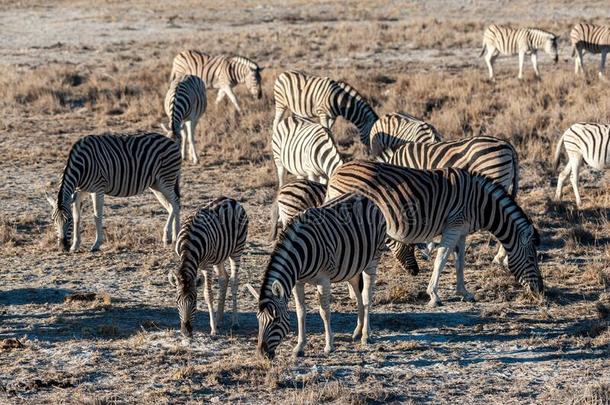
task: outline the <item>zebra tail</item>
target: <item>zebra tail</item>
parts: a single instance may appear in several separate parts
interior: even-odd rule
[[[561,150],[563,143],[564,140],[562,135],[556,147],[554,156],[553,165],[553,170],[556,171],[558,170],[561,153]]]
[[[572,49],[571,57],[574,58],[576,54],[576,46],[574,45],[573,44]]]
[[[277,199],[273,202],[272,206],[271,221],[271,227],[269,235],[269,241],[271,242],[275,241],[277,235],[279,215],[279,209]]]
[[[483,43],[482,49],[480,54],[479,57],[482,57],[484,54],[486,50],[486,45],[487,44]]]
[[[518,155],[516,151],[513,147],[514,164],[513,171],[513,176],[510,195],[514,200],[516,197],[519,185],[519,175],[520,177],[519,164]]]

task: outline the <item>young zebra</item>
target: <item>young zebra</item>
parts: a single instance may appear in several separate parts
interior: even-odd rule
[[[600,77],[604,75],[606,55],[610,52],[610,26],[602,26],[582,23],[574,26],[570,34],[570,38],[572,47],[572,57],[575,57],[575,74],[579,74],[579,70],[583,70],[583,52],[586,51],[594,54],[601,53],[601,60],[599,74]]]
[[[81,138],[72,146],[63,173],[58,193],[56,199],[46,196],[53,209],[52,218],[57,230],[58,242],[66,250],[73,252],[79,249],[80,243],[81,202],[86,193],[90,193],[92,197],[96,229],[96,239],[90,251],[98,251],[103,241],[103,203],[105,194],[118,197],[126,197],[140,194],[149,188],[168,212],[168,219],[165,226],[163,237],[163,243],[171,243],[177,235],[180,222],[180,197],[179,184],[181,164],[179,144],[160,134],[150,133],[125,136],[109,134],[103,135],[91,135]]]
[[[467,235],[478,230],[488,230],[502,243],[507,252],[509,269],[520,283],[536,294],[543,292],[543,284],[537,261],[536,247],[539,243],[538,233],[527,216],[503,187],[492,182],[484,176],[472,174],[463,169],[452,168],[433,170],[417,170],[376,162],[358,161],[344,164],[331,178],[328,187],[327,199],[346,193],[359,192],[376,202],[386,218],[389,237],[404,243],[416,243],[427,242],[440,234],[441,240],[434,265],[434,270],[427,291],[430,296],[430,307],[441,304],[437,289],[440,275],[445,265],[449,253],[457,247],[456,270],[456,291],[466,299],[472,300],[473,296],[466,290],[463,279],[465,240]]]
[[[515,198],[518,189],[519,173],[518,156],[516,151],[511,144],[502,140],[487,136],[480,136],[451,141],[434,143],[430,144],[412,143],[406,143],[395,150],[388,162],[395,165],[416,169],[438,169],[450,167],[462,168],[474,173],[484,175],[492,181],[502,186],[510,193],[511,197]],[[507,264],[506,253],[501,243],[498,252],[494,258],[494,262]]]
[[[304,179],[298,179],[282,186],[279,190],[275,201],[272,207],[271,229],[269,239],[272,241],[276,239],[278,227],[284,228],[292,218],[308,208],[317,207],[321,205],[324,201],[327,188],[324,184]]]
[[[186,141],[188,141],[190,153],[193,163],[197,164],[199,161],[195,147],[194,136],[198,120],[206,110],[207,100],[205,86],[203,82],[199,77],[192,75],[186,75],[175,79],[171,84],[169,89],[166,94],[164,106],[166,114],[169,120],[169,125],[170,131],[175,140],[178,137],[182,138],[182,159],[186,161]]]
[[[296,71],[289,71],[281,74],[276,80],[274,85],[275,113],[273,128],[277,127],[285,111],[289,110],[295,115],[305,118],[312,118],[319,117],[321,125],[330,129],[338,115],[353,123],[358,129],[362,143],[368,147],[369,143],[369,134],[373,125],[378,118],[374,110],[356,90],[347,83],[320,77],[312,76]]]
[[[343,164],[343,160],[335,144],[330,130],[316,123],[296,117],[288,117],[280,122],[273,130],[272,147],[280,188],[284,185],[286,171],[295,175],[300,178],[306,177],[310,180],[326,183],[328,178],[339,166]]]
[[[562,190],[565,179],[571,174],[570,178],[575,195],[577,207],[581,208],[581,198],[578,188],[579,172],[583,159],[590,166],[595,169],[602,170],[610,166],[610,125],[606,125],[593,123],[578,123],[572,125],[561,137],[556,147],[554,159],[554,169],[558,170],[562,147],[566,150],[569,160],[562,172],[559,174],[555,198],[561,201]]]
[[[211,56],[205,53],[194,50],[188,50],[180,53],[174,58],[172,68],[170,80],[173,80],[181,75],[190,74],[200,77],[204,82],[207,89],[219,89],[216,100],[216,105],[227,95],[239,113],[241,111],[232,88],[241,83],[245,85],[252,96],[258,99],[262,99],[261,78],[261,73],[264,68],[259,67],[255,62],[247,58],[240,56]]]
[[[554,58],[554,63],[557,63],[558,57],[557,36],[550,32],[535,28],[514,28],[492,24],[488,27],[484,33],[483,46],[480,56],[484,55],[486,51],[485,60],[488,67],[490,80],[494,78],[493,64],[498,54],[509,55],[519,54],[519,79],[523,78],[523,70],[524,58],[526,54],[530,54],[533,68],[537,77],[541,76],[537,66],[537,50],[543,50]]]
[[[209,311],[211,335],[215,335],[217,326],[221,328],[224,321],[224,307],[228,282],[224,262],[229,259],[231,270],[230,278],[232,301],[232,327],[237,323],[237,297],[238,273],[241,254],[244,249],[248,230],[248,218],[244,209],[238,202],[231,198],[221,197],[214,201],[197,209],[195,213],[186,220],[178,236],[176,251],[180,258],[180,266],[168,273],[169,282],[178,289],[176,300],[179,314],[182,334],[186,337],[192,337],[192,318],[196,308],[199,279],[197,275],[198,268],[202,268],[204,279],[204,297]],[[219,281],[219,299],[216,315],[214,309],[211,281],[211,272],[212,266]]]
[[[400,113],[391,113],[383,116],[376,121],[371,130],[370,135],[370,141],[371,157],[379,161],[388,161],[392,153],[396,148],[405,143],[410,142],[431,143],[441,141],[442,137],[436,128],[430,124],[414,117],[408,114]]]
[[[331,283],[349,281],[356,294],[358,310],[358,322],[353,334],[354,339],[360,336],[363,344],[367,343],[370,335],[369,318],[372,302],[376,268],[385,238],[386,228],[384,217],[375,203],[359,195],[346,195],[331,201],[318,208],[310,208],[293,219],[282,233],[271,256],[260,290],[258,313],[259,330],[257,351],[259,356],[274,357],[276,348],[287,333],[289,328],[288,303],[292,291],[294,292],[298,324],[298,342],[293,351],[296,356],[303,355],[306,341],[305,332],[305,319],[304,284],[312,284],[317,286],[320,302],[320,312],[325,328],[325,353],[331,352],[334,347],[330,318]],[[363,280],[362,295],[358,287],[361,273]]]

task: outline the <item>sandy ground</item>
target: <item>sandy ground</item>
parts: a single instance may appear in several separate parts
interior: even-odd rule
[[[0,403],[179,403],[196,402],[295,403],[334,402],[497,403],[608,403],[610,336],[604,305],[610,305],[607,278],[610,260],[608,179],[597,173],[586,171],[581,182],[586,185],[586,209],[579,215],[569,206],[549,203],[550,190],[538,167],[524,166],[521,200],[543,235],[542,256],[547,295],[543,304],[530,301],[504,270],[491,264],[494,251],[487,234],[470,237],[467,249],[466,282],[478,302],[464,303],[453,294],[453,269],[450,265],[442,278],[441,293],[446,305],[432,310],[425,306],[430,263],[422,261],[423,271],[416,278],[400,273],[387,255],[380,266],[373,320],[374,342],[366,348],[350,341],[356,314],[343,286],[334,287],[333,319],[337,350],[324,358],[322,325],[315,309],[313,289],[308,289],[308,345],[304,359],[291,360],[290,347],[297,342],[293,335],[282,344],[279,357],[272,363],[256,361],[253,357],[257,330],[255,301],[243,287],[245,282],[259,285],[271,247],[266,240],[269,210],[276,184],[268,153],[262,161],[224,160],[210,144],[200,147],[201,166],[184,165],[183,212],[189,212],[197,205],[222,194],[242,200],[250,216],[250,238],[240,274],[239,325],[211,339],[205,307],[200,301],[194,340],[187,345],[180,338],[173,294],[165,274],[177,262],[173,252],[159,243],[166,214],[150,193],[127,199],[106,198],[105,225],[108,241],[100,253],[91,254],[85,248],[94,241],[91,203],[84,204],[84,248],[77,254],[62,254],[55,250],[49,210],[42,192],[60,175],[68,145],[86,133],[134,130],[133,125],[119,120],[100,125],[93,112],[82,109],[60,114],[20,114],[18,108],[4,116],[0,144],[0,203],[4,234],[0,252]],[[536,16],[564,21],[580,15],[610,18],[606,2],[588,2],[578,9],[562,2],[543,3],[478,1],[386,3],[364,9],[346,2],[344,15],[339,4],[276,2],[272,5],[231,2],[201,7],[185,2],[178,11],[162,2],[122,4],[111,2],[92,7],[77,2],[0,4],[0,58],[5,68],[22,72],[49,65],[75,66],[91,71],[123,59],[136,64],[144,58],[172,56],[184,41],[192,45],[211,36],[261,35],[281,41],[294,33],[301,41],[324,25],[340,24],[342,30],[415,22],[433,17],[470,21],[530,21]],[[477,42],[450,49],[424,49],[408,41],[387,49],[339,53],[335,59],[307,54],[278,57],[278,65],[336,71],[354,62],[362,69],[384,66],[393,71],[482,69]],[[587,229],[592,240],[570,243],[570,226],[576,221]],[[97,293],[92,301],[65,302],[66,297],[78,292]],[[267,54],[253,55],[262,65],[271,66],[277,56],[272,49]],[[211,107],[211,113],[233,117],[229,107]],[[517,61],[503,59],[499,67],[513,66]],[[247,100],[245,110],[256,104]]]

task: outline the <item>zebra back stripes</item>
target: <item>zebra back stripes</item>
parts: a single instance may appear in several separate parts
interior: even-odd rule
[[[192,215],[187,218],[180,231],[176,246],[176,251],[180,258],[180,266],[169,273],[170,282],[176,285],[177,291],[177,301],[182,333],[186,336],[192,336],[192,318],[196,309],[197,293],[197,271],[201,266],[204,277],[204,291],[205,299],[209,309],[211,333],[216,334],[216,324],[222,323],[227,286],[227,274],[224,268],[224,262],[229,258],[231,266],[231,277],[233,308],[233,318],[235,322],[237,299],[237,274],[240,256],[244,249],[248,231],[248,217],[243,207],[234,199],[221,197],[197,209]],[[211,269],[213,265],[219,278],[220,290],[219,294],[218,311],[214,314],[211,284]]]
[[[295,117],[288,117],[280,122],[274,130],[272,141],[274,160],[277,170],[280,189],[283,185],[286,171],[300,177],[306,177],[310,180],[318,180],[325,183],[329,176],[344,162],[335,144],[330,130],[319,124]]]
[[[370,135],[370,143],[371,157],[381,161],[387,162],[391,156],[392,152],[401,145],[408,142],[431,143],[442,140],[442,137],[436,128],[430,124],[422,120],[416,118],[408,114],[400,113],[391,113],[383,116],[376,121],[371,130]]]
[[[372,289],[380,249],[385,239],[386,228],[383,214],[374,202],[359,195],[346,195],[330,201],[318,208],[311,208],[295,217],[281,234],[269,261],[260,290],[258,310],[259,329],[258,350],[259,355],[273,357],[277,346],[286,334],[289,327],[287,308],[289,298],[294,286],[299,329],[299,340],[294,352],[301,355],[305,344],[304,327],[304,283],[316,284],[321,295],[322,314],[326,332],[326,352],[333,349],[333,340],[329,322],[330,302],[330,284],[347,281],[356,286],[359,319],[355,334],[368,338],[368,315],[364,320],[364,311],[368,314],[372,297]],[[358,286],[361,273],[364,278],[364,297],[360,296]]]
[[[102,216],[104,194],[117,197],[126,197],[141,194],[149,187],[168,211],[169,215],[163,238],[165,242],[169,242],[177,236],[179,226],[180,192],[179,183],[181,166],[179,145],[163,135],[154,133],[145,133],[126,136],[110,134],[85,136],[74,143],[69,153],[67,162],[64,169],[57,197],[49,201],[54,208],[52,217],[57,229],[59,241],[66,251],[70,245],[72,251],[78,250],[80,242],[80,213],[82,199],[85,193],[91,193],[94,205],[96,228],[96,241],[91,250],[98,250],[103,241]],[[74,224],[74,241],[71,243],[73,222]]]
[[[560,161],[562,145],[568,156],[568,161],[564,170],[560,173],[557,184],[556,195],[556,199],[561,200],[562,189],[565,180],[571,173],[571,181],[575,194],[577,206],[581,207],[581,198],[578,188],[579,172],[583,160],[592,168],[600,170],[610,167],[610,125],[599,124],[595,123],[576,123],[566,130],[560,139],[555,150],[554,161],[554,169],[557,170]]]
[[[610,51],[610,26],[604,26],[582,23],[574,26],[570,34],[570,39],[572,47],[572,57],[575,57],[575,73],[578,74],[583,68],[583,54],[585,51],[594,54],[601,53],[601,61],[599,74],[603,76],[605,65],[606,54]]]
[[[478,230],[488,230],[501,242],[508,254],[508,267],[519,282],[535,292],[542,292],[542,278],[539,272],[535,247],[539,241],[538,234],[529,219],[502,186],[495,184],[484,176],[474,175],[463,169],[451,168],[439,170],[416,170],[377,162],[356,161],[347,163],[337,170],[329,181],[327,199],[346,193],[361,193],[376,202],[384,214],[387,224],[389,237],[403,243],[418,243],[430,241],[437,235],[442,235],[433,275],[428,291],[431,297],[431,306],[440,302],[437,292],[438,278],[449,253],[457,246],[461,253],[456,264],[458,291],[466,297],[471,297],[463,285],[463,257],[466,235]]]
[[[362,141],[368,147],[370,130],[378,117],[374,110],[357,90],[347,83],[326,78],[308,75],[302,72],[294,71],[289,71],[281,74],[276,80],[274,86],[275,109],[274,128],[280,123],[283,113],[287,110],[300,117],[307,118],[319,118],[322,125],[330,129],[335,119],[340,116],[349,121],[357,127]]]

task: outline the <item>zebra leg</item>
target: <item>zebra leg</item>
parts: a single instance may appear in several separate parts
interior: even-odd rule
[[[430,296],[430,300],[428,304],[429,307],[435,307],[443,304],[442,303],[438,294],[438,285],[441,273],[445,266],[448,257],[456,245],[461,235],[461,233],[456,229],[447,229],[443,232],[441,241],[437,249],[433,272],[429,284],[427,288],[427,292]]]
[[[565,180],[570,173],[572,169],[571,162],[569,161],[565,168],[561,171],[558,177],[557,186],[555,196],[556,201],[561,201],[562,195],[562,190],[564,183]]]
[[[199,162],[195,146],[194,137],[195,132],[196,128],[196,123],[190,120],[185,122],[186,132],[187,132],[187,136],[189,147],[189,153],[191,157],[193,164],[198,164]]]
[[[226,297],[227,288],[228,284],[228,276],[223,262],[218,265],[214,266],[214,270],[217,275],[219,284],[219,295],[217,308],[216,313],[216,324],[219,329],[222,329],[224,325],[224,309]]]
[[[75,252],[79,249],[81,240],[81,220],[83,192],[76,192],[72,207],[73,223],[73,238],[72,245],[69,252]]]
[[[365,345],[370,342],[370,313],[373,301],[373,291],[375,283],[377,264],[380,256],[373,260],[362,274],[363,276],[363,284],[362,299],[364,312],[363,321],[363,327],[361,340],[361,344]]]
[[[523,69],[525,53],[523,52],[519,52],[518,56],[519,60],[519,68],[518,79],[522,79],[523,77]]]
[[[535,72],[536,77],[540,77],[539,68],[538,70],[537,61],[537,54],[536,52],[532,52],[531,56],[531,60],[533,68]]]
[[[278,181],[279,185],[278,186],[278,191],[284,184],[286,172],[286,171],[282,164],[278,161],[276,160],[275,162],[276,166]]]
[[[154,184],[151,189],[161,204],[168,212],[168,218],[165,225],[162,239],[164,244],[167,245],[171,243],[175,240],[177,240],[177,235],[179,230],[180,214],[180,207],[178,198],[171,187],[167,187],[159,184]]]
[[[241,113],[241,110],[237,102],[235,95],[230,87],[225,88],[225,92],[235,107],[237,111]]]
[[[296,357],[302,357],[304,354],[304,349],[306,342],[305,327],[305,323],[306,309],[305,305],[304,284],[299,282],[297,282],[293,288],[293,292],[294,296],[298,327],[298,336],[297,345],[293,349],[293,355]]]
[[[577,75],[580,69],[584,76],[583,56],[583,49],[577,46],[577,50],[575,62],[575,72]]]
[[[493,80],[494,76],[493,65],[495,58],[494,56],[495,48],[491,47],[488,47],[488,50],[485,56],[485,61],[487,65],[489,74],[489,79]]]
[[[570,179],[574,192],[576,200],[576,204],[578,208],[581,208],[581,199],[580,194],[578,188],[579,175],[579,171],[582,159],[582,156],[571,158],[569,163],[572,167]]]
[[[275,115],[272,128],[274,130],[276,129],[279,124],[284,112],[286,111],[286,107],[284,106],[278,105],[276,100]]]
[[[320,306],[319,309],[320,315],[323,321],[325,329],[325,344],[324,353],[327,354],[331,353],[334,349],[334,339],[331,327],[330,316],[331,287],[330,279],[326,278],[322,278],[317,286]]]
[[[96,238],[94,243],[92,247],[91,246],[91,251],[99,251],[100,247],[104,240],[103,231],[103,214],[104,194],[101,192],[95,192],[97,193],[92,193],[92,197],[96,230]]]
[[[205,265],[207,266],[203,269],[204,281],[204,298],[208,307],[209,316],[210,320],[211,336],[216,336],[216,326],[214,313],[213,302],[213,293],[211,283],[210,265]]]
[[[238,274],[240,262],[240,257],[241,256],[237,255],[229,258],[230,265],[231,269],[230,280],[231,284],[232,306],[232,318],[231,327],[238,326],[237,307],[238,281]]]
[[[601,78],[605,77],[604,76],[605,66],[607,51],[603,50],[601,52],[601,60],[599,76]]]
[[[225,93],[223,88],[220,88],[218,91],[215,103],[216,105],[218,104],[224,99]]]
[[[357,303],[357,308],[358,314],[357,325],[352,335],[353,341],[361,337],[364,323],[364,309],[362,301],[362,296],[361,292],[359,288],[361,274],[358,275],[349,280],[349,284],[350,298],[355,299]]]
[[[181,132],[181,156],[183,161],[187,161],[187,155],[186,157],[187,151],[187,144],[188,138],[186,129],[183,127],[180,132]]]
[[[475,302],[474,296],[465,288],[464,277],[465,248],[465,242],[466,236],[462,235],[459,239],[457,245],[457,250],[455,267],[456,273],[456,292],[462,296],[464,300],[471,302]]]

